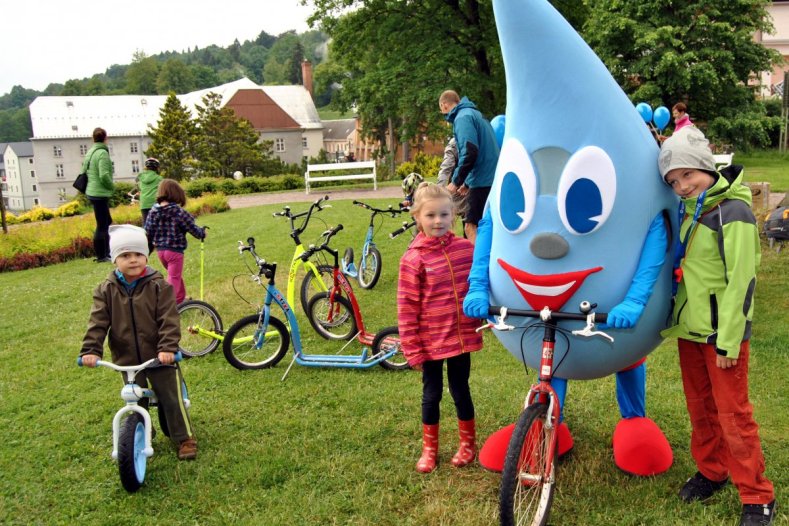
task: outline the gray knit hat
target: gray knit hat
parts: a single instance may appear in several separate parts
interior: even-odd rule
[[[119,255],[130,252],[138,253],[149,256],[148,242],[145,230],[139,227],[127,223],[122,225],[110,225],[109,230],[110,240],[109,244],[110,248],[110,257],[114,263]]]
[[[659,155],[658,161],[660,173],[664,181],[667,174],[672,170],[678,168],[693,168],[713,174],[717,172],[713,155],[709,147],[709,141],[696,126],[685,126],[663,142]]]

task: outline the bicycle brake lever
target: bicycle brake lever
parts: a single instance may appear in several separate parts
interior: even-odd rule
[[[603,331],[594,331],[595,325],[594,320],[595,314],[592,312],[587,315],[586,325],[583,329],[572,331],[572,334],[575,335],[585,337],[592,337],[598,335],[603,337],[613,343],[615,339]]]
[[[514,330],[515,327],[504,322],[506,318],[507,314],[507,307],[501,307],[500,311],[500,315],[494,317],[495,323],[489,321],[475,330],[479,332],[486,329],[490,329],[502,331],[509,331]]]

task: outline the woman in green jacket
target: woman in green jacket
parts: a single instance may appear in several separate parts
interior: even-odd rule
[[[96,128],[93,132],[94,145],[87,153],[83,162],[82,171],[88,175],[88,183],[86,191],[86,196],[93,207],[96,221],[96,227],[93,240],[96,257],[95,262],[111,262],[109,255],[109,227],[112,222],[109,205],[109,199],[112,195],[114,188],[112,163],[110,159],[108,148],[105,143],[107,132],[102,128]]]

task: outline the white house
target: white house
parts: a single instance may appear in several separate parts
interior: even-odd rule
[[[15,142],[13,143],[3,143],[5,147],[0,152],[0,156],[4,164],[4,173],[2,177],[2,191],[5,208],[14,213],[22,212],[40,204],[39,197],[39,186],[34,159],[32,142]]]
[[[56,207],[75,193],[71,185],[80,171],[85,154],[92,144],[92,132],[97,127],[105,128],[116,181],[132,182],[143,168],[147,150],[151,142],[147,131],[158,122],[160,109],[164,106],[167,96],[116,95],[112,96],[39,96],[29,105],[33,132],[32,143],[39,181],[38,188],[41,205]],[[274,153],[285,163],[300,163],[304,158],[317,156],[322,147],[323,127],[309,92],[302,86],[260,86],[246,78],[219,86],[178,96],[179,100],[196,116],[195,105],[202,105],[202,97],[212,91],[222,96],[221,106],[230,106],[239,117],[247,118],[259,134],[261,140],[271,140],[274,144]]]

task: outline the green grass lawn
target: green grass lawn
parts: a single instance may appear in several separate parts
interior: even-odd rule
[[[789,191],[789,153],[781,155],[775,150],[761,150],[748,153],[735,153],[733,162],[736,164],[742,164],[745,169],[745,179],[750,182],[770,182],[772,192],[785,192]]]
[[[294,366],[285,382],[280,381],[291,356],[273,369],[241,372],[227,364],[221,352],[183,362],[200,450],[196,462],[179,462],[167,438],[158,433],[144,488],[131,496],[122,489],[111,454],[111,418],[120,405],[118,374],[106,369],[80,369],[75,364],[89,312],[93,287],[109,273],[111,266],[83,260],[28,271],[0,274],[4,311],[0,321],[0,426],[7,435],[0,445],[0,523],[4,524],[399,525],[489,525],[497,522],[499,475],[479,468],[454,469],[449,461],[457,446],[453,405],[447,393],[443,403],[439,470],[425,477],[413,470],[420,451],[420,375],[412,371],[318,369]],[[551,523],[577,525],[733,525],[740,513],[736,491],[729,487],[707,505],[681,505],[675,493],[695,468],[689,453],[689,431],[674,342],[666,342],[649,357],[648,414],[663,428],[674,450],[675,461],[669,472],[646,480],[625,475],[614,466],[610,441],[618,416],[613,377],[571,384],[566,416],[575,438],[575,452],[561,464]],[[757,294],[750,391],[767,459],[767,475],[775,482],[780,505],[789,505],[789,467],[786,371],[789,367],[787,256],[765,249]],[[261,288],[250,283],[236,241],[256,236],[260,255],[281,264],[277,282],[284,288],[292,248],[286,221],[271,216],[278,206],[238,209],[199,219],[211,228],[206,244],[206,300],[218,308],[226,327],[253,309],[234,292],[234,287],[252,303],[259,301]],[[534,371],[529,373],[488,334],[486,349],[474,355],[471,383],[482,438],[515,420]],[[373,330],[396,323],[395,296],[398,259],[408,243],[407,235],[392,241],[385,235],[401,223],[390,218],[379,231],[378,242],[385,261],[381,280],[373,291],[356,289],[366,322]],[[347,201],[338,201],[318,216],[332,226],[341,220],[347,228],[336,237],[335,247],[361,246],[368,215]],[[187,294],[199,295],[199,245],[192,241],[186,260]],[[336,353],[341,345],[318,339],[302,316],[306,348],[311,352]],[[303,240],[309,244],[326,227],[316,220]],[[778,524],[788,524],[784,508],[780,507]]]

